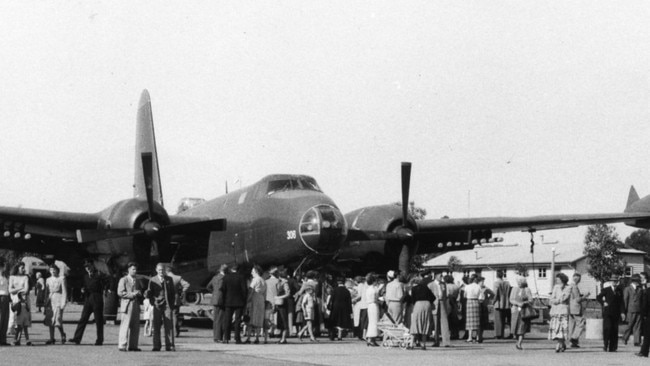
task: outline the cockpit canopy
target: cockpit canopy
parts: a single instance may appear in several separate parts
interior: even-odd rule
[[[322,192],[315,179],[311,177],[305,176],[285,176],[281,177],[277,177],[268,181],[267,190],[267,195],[271,195],[277,192],[292,190],[308,190],[313,191]]]

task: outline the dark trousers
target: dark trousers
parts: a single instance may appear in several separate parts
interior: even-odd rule
[[[495,336],[498,338],[503,338],[504,336],[507,316],[512,311],[509,309],[494,309],[494,318]]]
[[[224,318],[225,325],[225,332],[224,337],[225,341],[229,341],[231,337],[231,333],[233,326],[234,321],[235,342],[241,342],[241,323],[242,307],[225,307],[225,320]],[[234,314],[234,320],[232,319]]]
[[[650,322],[650,317],[648,317],[644,320],[643,325],[643,332],[644,334],[642,346],[641,345],[640,353],[646,356],[646,358],[649,354],[650,350],[650,335]]]
[[[153,349],[160,350],[161,348],[161,327],[164,327],[165,346],[166,350],[170,350],[174,345],[173,338],[173,310],[166,306],[162,308],[154,305],[153,312],[152,332],[153,334]]]
[[[367,308],[362,308],[361,310],[360,308],[359,328],[359,338],[363,338],[363,330],[367,329],[368,325],[368,319]]]
[[[10,307],[9,302],[10,304],[10,299],[9,295],[0,295],[0,345],[8,343],[6,337],[8,330],[8,324]]]
[[[224,341],[225,325],[225,321],[224,323],[225,315],[225,308],[218,306],[213,306],[213,335],[214,341]]]
[[[603,318],[603,335],[604,349],[611,352],[617,350],[618,344],[618,328],[619,320],[618,316],[608,316]]]
[[[87,324],[89,320],[91,313],[94,314],[97,336],[96,343],[103,343],[104,338],[103,333],[104,320],[103,315],[103,298],[101,293],[93,293],[88,295],[85,300],[80,319],[77,326],[74,336],[74,340],[81,341]]]

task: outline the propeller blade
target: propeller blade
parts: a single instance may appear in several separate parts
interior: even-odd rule
[[[149,220],[153,222],[153,211],[154,207],[153,192],[153,160],[151,152],[144,152],[141,154],[143,174],[145,186],[146,194],[148,209]]]
[[[402,180],[402,204],[403,222],[403,226],[407,225],[409,197],[410,184],[411,166],[411,162],[402,162],[401,176]]]
[[[170,225],[163,228],[163,232],[170,235],[187,234],[203,233],[217,231],[224,231],[226,228],[226,219],[215,219],[213,220],[208,220],[172,225]]]
[[[140,229],[93,229],[89,230],[76,230],[77,243],[83,243],[92,242],[102,240],[118,238],[132,236],[140,235],[144,234],[144,230]]]

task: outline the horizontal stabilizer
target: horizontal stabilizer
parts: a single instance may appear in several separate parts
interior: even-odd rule
[[[625,212],[628,212],[631,208],[632,205],[640,199],[638,194],[635,189],[634,186],[631,186],[628,197],[626,208],[625,207]]]

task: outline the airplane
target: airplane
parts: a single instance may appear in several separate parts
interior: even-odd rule
[[[253,184],[196,205],[172,215],[164,208],[149,91],[143,90],[137,109],[134,197],[122,200],[96,213],[79,213],[8,207],[0,207],[0,248],[51,255],[67,263],[73,269],[79,269],[84,258],[92,258],[100,270],[119,275],[129,261],[137,261],[143,273],[150,273],[157,262],[172,262],[180,274],[193,285],[189,290],[199,294],[220,265],[231,263],[269,265],[292,264],[302,269],[334,260],[352,259],[364,261],[363,268],[379,269],[383,266],[408,271],[409,260],[417,254],[469,249],[493,238],[493,232],[528,231],[573,227],[581,225],[622,222],[635,227],[650,228],[650,195],[640,199],[632,187],[624,213],[534,216],[530,217],[498,217],[414,220],[408,213],[411,163],[402,163],[402,205],[387,204],[362,208],[344,215],[332,199],[323,192],[313,177],[297,174],[276,174],[267,176]]]

